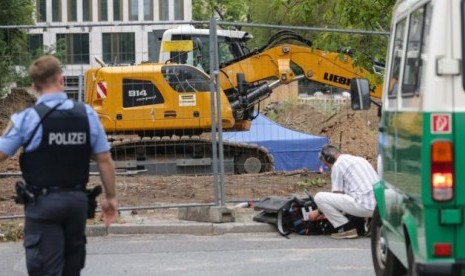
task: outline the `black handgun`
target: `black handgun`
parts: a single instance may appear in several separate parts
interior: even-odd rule
[[[16,192],[16,196],[14,197],[15,203],[20,204],[26,204],[35,202],[35,197],[34,193],[29,190],[26,183],[24,181],[20,180],[21,181],[16,182],[15,187]]]
[[[102,193],[102,188],[99,184],[99,186],[97,186],[92,189],[87,189],[86,191],[88,199],[88,204],[87,217],[88,219],[93,218],[95,217],[95,213],[97,206],[97,202],[96,198]]]

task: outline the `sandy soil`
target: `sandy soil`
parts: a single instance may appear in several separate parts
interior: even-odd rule
[[[167,205],[215,203],[213,181],[213,176],[171,176],[167,177],[153,176],[117,176],[117,193],[120,207],[149,206]],[[242,202],[258,200],[266,196],[295,194],[305,195],[304,188],[314,195],[317,191],[330,189],[328,174],[321,174],[302,171],[297,172],[275,173],[269,173],[250,175],[225,175],[225,197],[228,202]],[[22,214],[22,207],[15,204],[12,198],[14,194],[14,184],[20,177],[11,177],[7,178],[0,178],[0,215]],[[98,177],[91,177],[89,185],[91,187],[100,184]]]

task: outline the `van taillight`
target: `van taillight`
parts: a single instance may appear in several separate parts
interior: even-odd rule
[[[449,243],[436,243],[435,245],[434,243],[433,252],[434,256],[439,257],[450,257],[452,254],[452,245]]]
[[[454,170],[453,147],[452,142],[448,141],[437,141],[432,144],[431,149],[431,180],[432,196],[433,200],[440,201],[447,201],[452,199],[454,195]]]

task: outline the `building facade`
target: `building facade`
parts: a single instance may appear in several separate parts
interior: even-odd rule
[[[158,23],[177,21],[192,21],[192,0],[36,0],[35,20],[37,26],[44,27],[30,30],[29,41],[30,52],[40,47],[57,52],[65,65],[64,72],[67,86],[67,90],[75,90],[80,76],[90,67],[99,66],[94,57],[98,57],[108,64],[131,64],[158,60],[158,50],[155,46],[156,33],[176,26],[170,25],[162,25]],[[124,25],[128,22],[132,25]]]

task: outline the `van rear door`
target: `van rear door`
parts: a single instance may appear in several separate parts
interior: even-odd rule
[[[460,64],[454,77],[454,106],[452,116],[452,121],[451,130],[454,136],[455,188],[455,200],[456,204],[454,213],[456,224],[456,242],[454,246],[454,252],[457,260],[465,260],[465,182],[465,73],[465,63],[462,61],[465,56],[465,0],[459,1],[452,1],[452,17],[454,21],[452,23],[453,29],[452,33],[453,53],[451,64]]]

